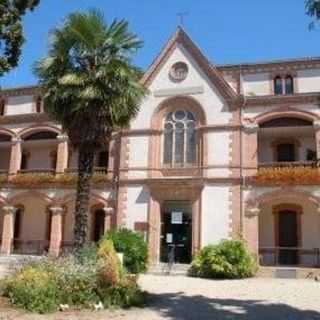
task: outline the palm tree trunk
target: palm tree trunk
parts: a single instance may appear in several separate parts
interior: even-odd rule
[[[77,191],[75,209],[75,213],[74,236],[76,250],[84,246],[87,239],[89,209],[90,195],[91,185],[91,181],[93,173],[94,153],[92,149],[85,146],[79,146],[78,165],[78,170]]]

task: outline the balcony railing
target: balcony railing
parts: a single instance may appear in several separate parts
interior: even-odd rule
[[[260,265],[266,266],[289,265],[297,265],[309,267],[320,267],[320,248],[314,248],[310,249],[298,247],[259,247],[259,259]]]
[[[299,161],[297,162],[280,162],[260,163],[258,167],[258,171],[256,175],[253,180],[256,184],[263,185],[314,185],[320,183],[320,169],[317,161]]]
[[[93,169],[94,173],[99,173],[106,174],[108,172],[108,168],[106,167],[94,167]],[[65,171],[65,173],[75,174],[79,172],[78,168],[66,168]]]
[[[37,168],[33,169],[23,169],[18,171],[18,174],[46,174],[55,175],[55,169],[48,169]]]
[[[14,239],[13,242],[13,253],[16,254],[37,255],[42,255],[47,253],[49,248],[49,241],[47,240],[32,240]]]
[[[293,162],[263,162],[258,164],[258,167],[261,168],[285,168],[287,167],[292,168],[311,167],[316,167],[318,166],[318,162],[316,161],[295,161]]]

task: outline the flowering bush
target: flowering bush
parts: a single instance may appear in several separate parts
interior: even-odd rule
[[[209,278],[215,278],[232,279],[252,277],[255,273],[257,269],[256,259],[251,255],[246,246],[242,241],[234,240],[225,240],[216,245],[209,245],[203,248],[196,256],[192,262],[191,267],[189,271],[189,275],[198,277]]]
[[[318,168],[306,167],[274,167],[272,168],[260,168],[257,175],[254,179],[255,182],[259,184],[266,185],[270,184],[275,185],[300,184],[320,184],[320,172]]]
[[[60,305],[66,305],[80,307],[89,307],[94,304],[103,303],[104,307],[115,306],[124,306],[128,307],[134,305],[141,304],[143,296],[137,282],[137,278],[128,275],[124,273],[117,258],[112,242],[109,240],[103,240],[99,246],[98,251],[91,247],[87,248],[80,252],[56,259],[46,258],[25,266],[14,274],[5,279],[2,283],[3,295],[9,298],[9,301],[13,304],[31,311],[42,313],[56,311]]]
[[[42,185],[54,184],[63,185],[74,186],[77,181],[77,173],[67,173],[55,175],[53,174],[42,172],[31,172],[29,173],[25,173],[19,174],[11,178],[9,182],[6,175],[0,175],[0,184],[4,184],[9,183],[16,186],[23,187],[38,187]],[[102,184],[108,182],[108,178],[107,174],[99,173],[94,173],[91,181],[95,184]]]
[[[58,286],[51,273],[44,270],[36,266],[27,266],[12,277],[5,280],[3,284],[4,290],[4,295],[8,297],[11,303],[30,311],[34,311],[40,313],[52,312],[57,310],[60,300],[60,292]]]

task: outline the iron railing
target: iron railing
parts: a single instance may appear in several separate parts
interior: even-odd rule
[[[47,240],[32,240],[14,239],[13,242],[13,253],[16,254],[37,255],[43,255],[47,253],[49,248],[49,241]]]
[[[258,167],[261,168],[276,168],[293,167],[291,168],[298,167],[318,167],[318,161],[295,161],[293,162],[263,162],[258,164]]]
[[[299,265],[309,267],[320,267],[320,248],[314,248],[310,249],[298,247],[259,247],[259,259],[260,265],[266,266],[288,265]]]

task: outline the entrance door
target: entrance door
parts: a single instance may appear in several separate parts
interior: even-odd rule
[[[104,234],[104,222],[105,212],[101,209],[99,209],[94,212],[94,221],[93,230],[92,239],[94,242],[98,242],[102,237]]]
[[[168,201],[164,203],[162,210],[161,251],[161,262],[167,262],[169,261],[177,263],[191,263],[192,247],[192,210],[191,203],[187,201]]]
[[[279,211],[279,241],[278,245],[280,248],[283,247],[284,249],[280,249],[279,254],[279,263],[285,265],[296,265],[298,262],[298,256],[296,250],[289,248],[294,248],[298,247],[298,237],[297,226],[298,228],[297,214],[295,211],[289,210]]]

